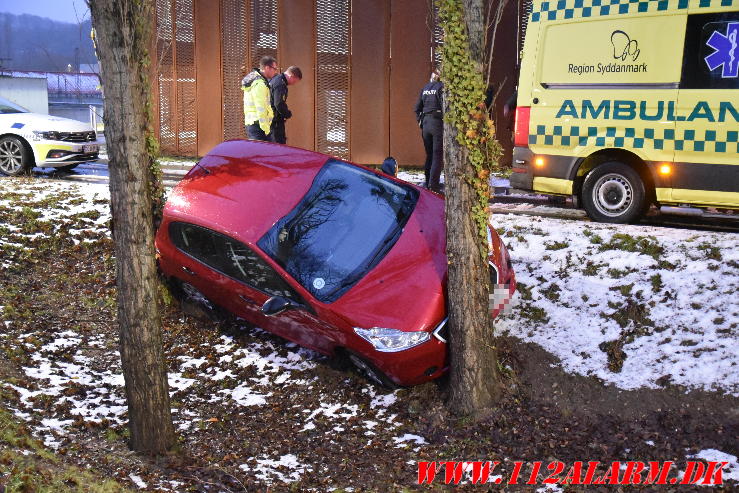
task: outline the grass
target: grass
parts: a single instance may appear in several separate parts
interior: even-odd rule
[[[125,492],[132,491],[109,479],[102,480],[91,471],[60,463],[55,454],[44,446],[39,440],[33,437],[27,427],[22,423],[5,407],[0,407],[0,491],[7,493],[23,493],[27,492],[42,493],[72,492],[109,493]],[[7,403],[14,398],[0,386],[0,401]]]
[[[646,255],[658,260],[660,256],[664,253],[664,248],[659,244],[655,238],[649,237],[636,238],[627,234],[619,233],[615,233],[607,243],[602,243],[599,249],[600,251],[613,250],[619,250],[638,253]]]

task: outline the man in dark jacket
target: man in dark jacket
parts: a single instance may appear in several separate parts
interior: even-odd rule
[[[423,87],[415,107],[416,116],[422,131],[422,136],[426,153],[426,158],[424,167],[426,188],[436,192],[440,192],[440,176],[443,165],[443,111],[442,100],[443,84],[439,79],[439,75],[436,71],[431,74],[430,82]]]
[[[302,79],[302,71],[296,66],[290,66],[285,72],[276,76],[270,80],[271,104],[273,109],[274,115],[272,123],[272,141],[277,143],[284,144],[286,143],[285,121],[290,118],[292,114],[286,102],[288,94],[288,86],[295,84]]]

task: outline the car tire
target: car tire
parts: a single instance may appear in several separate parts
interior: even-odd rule
[[[639,219],[646,210],[647,205],[645,185],[638,173],[631,167],[621,162],[615,161],[607,161],[593,169],[586,177],[583,184],[582,193],[583,206],[591,219],[598,222],[611,223],[630,223]]]
[[[17,176],[23,174],[28,173],[33,166],[33,159],[31,151],[27,146],[20,138],[13,136],[7,136],[0,139],[0,173],[11,176]]]
[[[347,351],[346,355],[348,360],[361,375],[374,383],[391,390],[398,388],[398,385],[391,380],[380,370],[375,367],[374,365],[358,355],[352,352]]]
[[[172,288],[172,294],[180,303],[181,308],[183,312],[196,318],[209,320],[215,322],[220,322],[224,321],[226,317],[221,309],[194,286],[192,284],[176,279],[172,279],[170,284]]]
[[[80,163],[75,163],[77,164],[72,164],[64,166],[59,167],[55,168],[60,171],[66,172],[70,172],[76,168],[79,164]]]

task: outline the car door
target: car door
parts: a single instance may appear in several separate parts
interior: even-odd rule
[[[233,311],[260,327],[294,342],[321,352],[330,352],[334,344],[337,329],[322,320],[308,302],[263,258],[248,246],[233,239],[224,237],[223,248],[224,263],[221,267],[227,275],[236,281],[233,286],[229,304],[234,307]],[[265,302],[273,296],[278,296],[292,301],[292,306],[283,312],[269,316],[264,314],[261,309]]]

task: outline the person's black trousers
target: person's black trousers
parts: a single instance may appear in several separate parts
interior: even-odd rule
[[[245,126],[247,136],[250,140],[271,141],[270,137],[266,135],[259,125],[259,123],[253,123]]]
[[[425,184],[428,189],[435,191],[440,191],[440,186],[439,182],[443,164],[443,121],[431,115],[426,115],[423,120],[422,135],[426,154],[426,158],[424,167],[425,175]]]
[[[273,121],[271,133],[272,142],[283,144],[286,144],[285,120],[281,119],[275,119]]]

